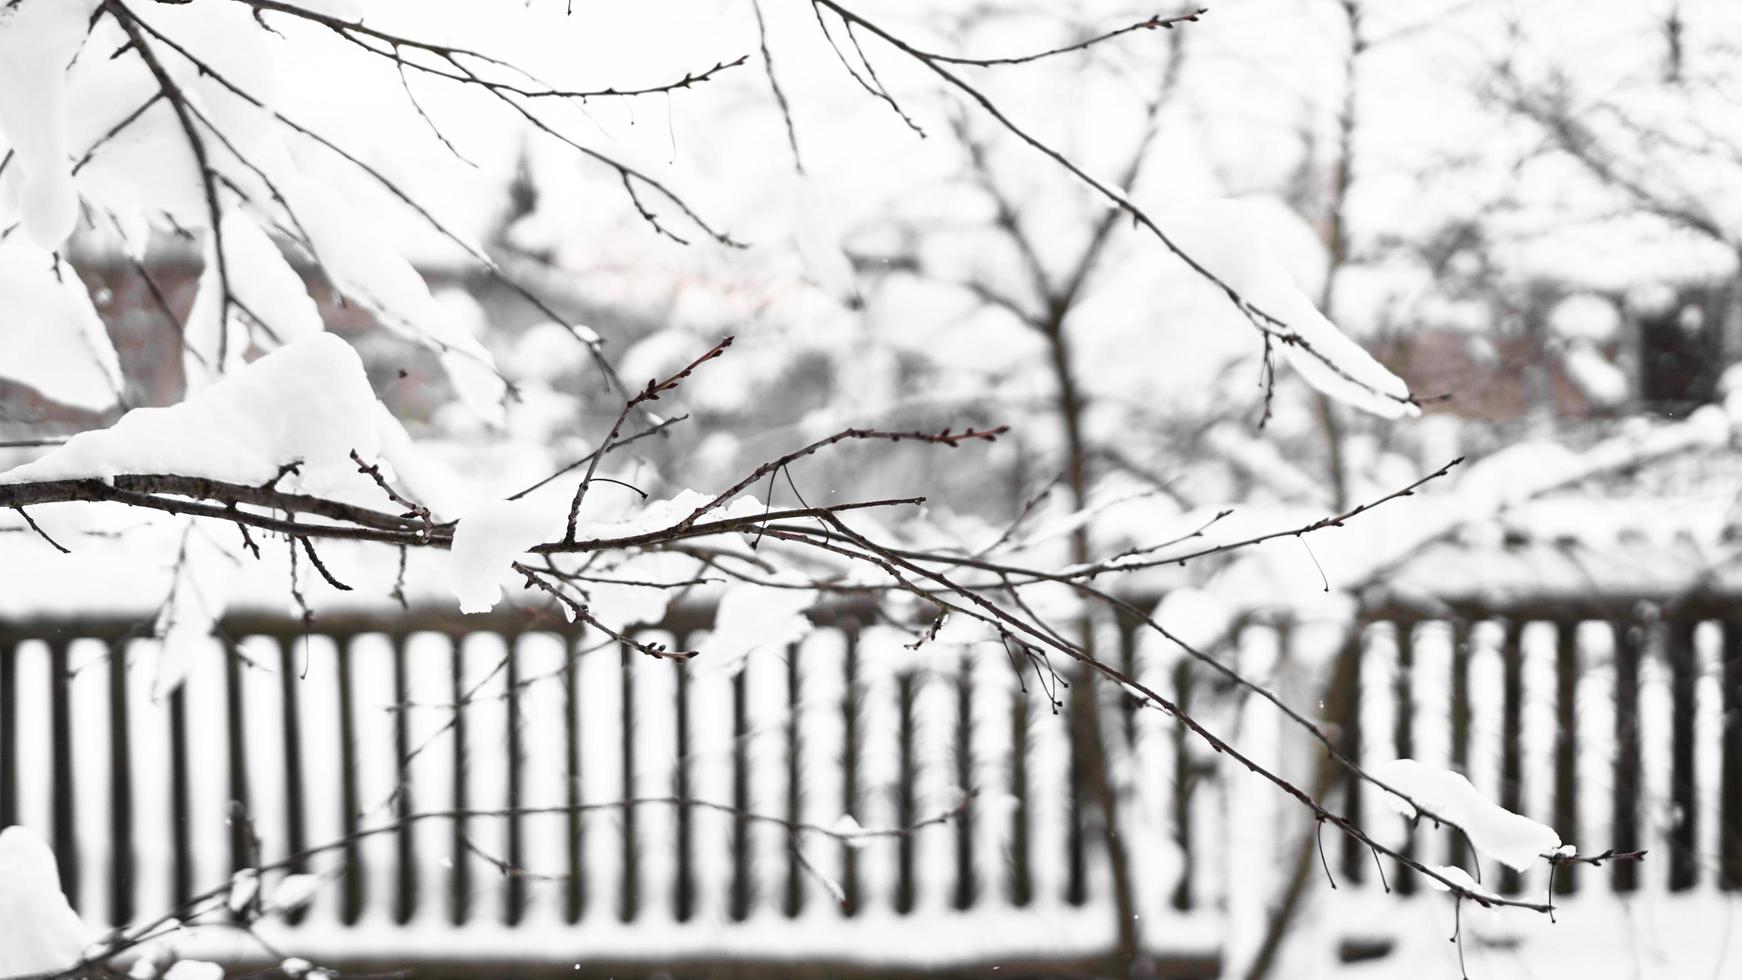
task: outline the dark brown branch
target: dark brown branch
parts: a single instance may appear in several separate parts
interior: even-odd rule
[[[729,62],[721,61],[706,69],[688,72],[676,80],[633,88],[609,87],[591,90],[564,90],[547,84],[513,64],[472,49],[429,42],[380,30],[360,21],[348,21],[299,6],[272,0],[235,0],[262,12],[280,13],[318,24],[365,50],[394,62],[399,66],[453,81],[478,86],[498,95],[512,95],[530,99],[583,100],[610,96],[623,97],[668,93],[690,88],[728,70],[743,65],[748,59],[747,54]],[[461,58],[470,58],[482,64],[515,72],[538,84],[537,89],[485,77],[463,63]],[[409,60],[398,54],[402,48],[429,54],[449,66],[451,71]],[[385,44],[385,49],[372,46],[365,38]]]
[[[1295,528],[1269,532],[1238,541],[1218,545],[1187,553],[1149,558],[1138,561],[1126,561],[1116,558],[1081,569],[1072,569],[1069,575],[1093,577],[1103,572],[1116,569],[1122,571],[1169,565],[1183,565],[1189,561],[1245,548],[1279,538],[1298,537],[1328,528],[1341,527],[1348,521],[1388,502],[1412,496],[1424,485],[1447,476],[1451,470],[1462,463],[1466,457],[1458,457],[1439,469],[1402,488],[1338,514],[1325,517]]]
[[[414,517],[421,521],[427,534],[433,533],[435,525],[430,511],[427,507],[409,500],[393,489],[383,475],[378,464],[367,464],[354,448],[350,453],[350,457],[357,466],[360,473],[369,476],[379,489],[394,503],[405,508],[409,517]]]
[[[778,80],[768,42],[766,25],[760,0],[752,0],[752,8],[757,26],[759,46],[766,77],[783,119],[788,142],[793,157],[795,170],[801,174],[805,172],[789,101]]]
[[[976,441],[991,442],[1009,430],[1006,425],[982,430],[969,427],[957,433],[948,428],[935,433],[918,431],[891,431],[867,429],[847,429],[814,442],[802,448],[762,465],[735,485],[698,508],[676,526],[680,528],[689,527],[702,516],[723,504],[769,475],[806,456],[811,455],[823,448],[848,440],[884,440],[898,443],[905,440],[922,442],[957,448],[965,442]]]
[[[954,609],[999,628],[1019,633],[1038,646],[1058,651],[1165,711],[1210,747],[1286,793],[1310,811],[1361,844],[1443,884],[1452,893],[1486,907],[1515,907],[1547,914],[1553,905],[1489,895],[1472,891],[1412,857],[1378,842],[1353,820],[1333,812],[1291,781],[1251,758],[1179,707],[1125,672],[1086,654],[1079,646],[1062,641],[1038,627],[1003,610],[978,593],[954,583],[941,573],[930,571],[868,541],[831,515],[827,519],[839,536],[862,550],[858,551],[803,535],[794,535],[788,540],[803,540],[812,546],[876,564],[904,583],[907,575],[931,579],[953,596],[967,602],[972,608],[948,604]],[[935,603],[942,602],[936,595],[920,591],[921,596]],[[1390,791],[1413,804],[1407,794]],[[1455,827],[1456,823],[1440,818],[1441,822]],[[769,536],[782,536],[770,529]]]
[[[623,390],[614,369],[601,350],[597,338],[584,334],[517,280],[503,273],[494,261],[467,238],[457,233],[380,170],[321,134],[297,122],[263,100],[237,85],[186,48],[145,21],[135,18],[137,26],[194,65],[200,73],[245,102],[260,110],[285,127],[319,144],[362,172],[416,214],[439,234],[465,252],[495,281],[505,286],[552,321],[563,325],[587,348],[594,362],[614,389]],[[662,185],[649,181],[651,185],[669,194]],[[609,165],[617,166],[613,161],[598,157]]]
[[[217,172],[211,163],[207,146],[186,96],[164,67],[131,12],[121,0],[104,0],[104,7],[127,35],[133,47],[149,70],[174,111],[197,165],[207,208],[221,295],[217,320],[219,327],[216,371],[221,372],[227,358],[229,313],[234,301],[222,231],[222,213],[218,190]]]
[[[22,506],[13,505],[12,509],[16,511],[33,531],[62,554],[71,554],[70,550],[58,542],[43,529],[36,522]]]
[[[307,536],[298,536],[296,539],[301,545],[308,558],[325,581],[334,588],[341,591],[352,591],[352,587],[338,580],[330,571],[321,559]]]
[[[1026,64],[1059,55],[1086,50],[1102,43],[1136,31],[1162,29],[1172,30],[1179,24],[1196,22],[1200,16],[1208,12],[1207,8],[1199,8],[1192,12],[1166,16],[1158,14],[1137,23],[1096,35],[1079,42],[1025,55],[986,59],[946,55],[933,52],[922,52],[927,58],[941,62],[960,65],[982,67],[1007,66]]]
[[[573,598],[545,579],[541,572],[516,561],[511,567],[524,576],[527,586],[536,588],[549,594],[570,611],[574,618],[597,629],[616,640],[650,657],[680,662],[688,661],[697,655],[697,651],[674,651],[661,643],[640,641],[609,627],[591,614],[590,606]]]
[[[509,496],[507,500],[517,500],[548,484],[552,481],[588,463],[597,457],[603,447],[565,465],[537,482]],[[618,449],[644,438],[661,433],[667,428],[687,420],[690,417],[686,414],[665,419],[636,434],[615,441],[610,448]]]
[[[574,542],[579,512],[586,493],[594,479],[599,463],[614,447],[629,414],[640,404],[657,400],[664,393],[674,390],[700,366],[722,355],[733,342],[733,336],[727,336],[678,372],[661,381],[649,380],[645,388],[626,401],[605,440],[590,458],[586,472],[573,497],[567,518],[564,543]]]

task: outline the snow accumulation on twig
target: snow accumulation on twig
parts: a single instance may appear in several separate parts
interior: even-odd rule
[[[0,977],[24,977],[55,974],[79,964],[92,937],[62,892],[54,853],[40,836],[24,826],[9,826],[0,831]]]
[[[334,334],[319,333],[279,349],[175,406],[131,410],[110,428],[83,432],[36,460],[0,474],[0,485],[89,480],[111,481],[119,475],[158,474],[260,486],[282,481],[286,488],[321,484],[338,472],[352,472],[351,451],[373,460],[379,453],[375,396],[354,348]]]
[[[1412,820],[1420,818],[1423,808],[1453,823],[1466,834],[1476,850],[1494,857],[1515,870],[1523,871],[1561,849],[1562,841],[1552,828],[1506,809],[1487,799],[1461,774],[1429,766],[1412,759],[1398,759],[1375,767],[1372,774],[1390,788],[1385,799],[1398,813]]]

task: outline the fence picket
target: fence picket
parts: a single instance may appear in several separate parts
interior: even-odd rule
[[[790,790],[796,798],[793,815],[801,822],[830,828],[844,812],[845,733],[842,700],[846,693],[846,641],[837,629],[818,629],[801,644],[796,662],[798,685],[793,695],[798,754],[796,785]],[[841,849],[816,834],[806,834],[794,840],[810,867],[797,866],[797,894],[787,912],[817,919],[838,918],[842,904],[831,889],[842,888],[843,866]]]
[[[508,687],[511,649],[501,634],[471,631],[459,643],[458,689],[466,700],[458,712],[464,723],[453,742],[457,756],[456,781],[465,780],[464,808],[480,814],[467,817],[459,826],[464,836],[456,842],[465,854],[454,859],[457,867],[463,862],[469,871],[459,891],[465,922],[481,928],[504,921],[508,903],[508,887],[522,856],[514,845],[513,818],[498,814],[510,807]],[[462,802],[456,787],[456,803]]]
[[[1638,866],[1639,890],[1655,897],[1670,889],[1680,873],[1682,848],[1673,841],[1675,773],[1672,768],[1674,755],[1672,714],[1675,702],[1666,624],[1654,618],[1649,627],[1646,645],[1639,664],[1637,717],[1639,748],[1639,779],[1638,783],[1639,835],[1642,846],[1663,856],[1665,860],[1647,861]]]
[[[1504,626],[1496,622],[1473,623],[1469,633],[1467,678],[1469,714],[1466,776],[1487,799],[1499,801],[1504,773],[1502,745],[1504,721],[1504,644],[1506,633]],[[1461,853],[1466,868],[1471,868],[1479,874],[1478,880],[1492,886],[1499,881],[1499,866],[1491,857],[1475,853],[1466,846]]]
[[[125,694],[130,757],[137,762],[129,812],[133,850],[133,873],[128,891],[133,910],[132,921],[139,922],[173,907],[175,895],[175,814],[170,775],[166,763],[172,756],[169,702],[151,697],[156,642],[148,640],[131,640],[123,648],[126,661]]]
[[[39,640],[27,640],[14,647],[15,673],[14,703],[16,740],[14,745],[16,773],[15,792],[15,818],[18,824],[32,829],[46,841],[53,841],[56,812],[53,783],[53,751],[51,708],[51,654],[47,644]],[[63,852],[63,869],[69,866]]]
[[[1694,641],[1695,717],[1689,729],[1695,759],[1694,776],[1696,787],[1696,832],[1692,837],[1698,872],[1698,886],[1702,889],[1721,887],[1721,858],[1724,834],[1742,832],[1742,828],[1727,828],[1721,822],[1720,789],[1724,724],[1722,704],[1722,630],[1717,622],[1701,622],[1695,628]]]
[[[237,646],[242,728],[234,745],[242,754],[246,773],[245,798],[237,797],[259,843],[258,854],[246,863],[250,867],[281,861],[290,854],[288,772],[286,756],[286,731],[281,676],[282,660],[279,642],[269,637],[256,635],[243,638]]]
[[[711,804],[730,804],[733,794],[735,744],[732,676],[702,661],[684,665],[688,748],[686,760],[690,791],[695,800]],[[729,814],[709,807],[695,806],[689,808],[692,881],[691,919],[712,930],[729,920],[734,879],[733,820]]]
[[[743,761],[746,767],[741,776],[746,792],[740,804],[750,814],[778,817],[786,812],[789,697],[787,674],[788,649],[764,648],[751,652],[739,680],[743,687]],[[791,859],[788,830],[768,820],[755,820],[742,825],[749,838],[745,918],[779,916]]]
[[[1131,857],[1135,865],[1149,869],[1151,875],[1139,879],[1138,903],[1147,919],[1157,919],[1173,909],[1175,896],[1181,895],[1186,876],[1185,831],[1177,804],[1181,797],[1177,722],[1159,707],[1145,702],[1133,720],[1135,733],[1132,804],[1127,809],[1133,839]],[[1181,656],[1177,645],[1154,632],[1142,634],[1135,647],[1134,677],[1145,687],[1164,697],[1174,698],[1173,672]]]
[[[1414,723],[1411,736],[1413,757],[1428,765],[1452,769],[1451,704],[1445,686],[1450,676],[1452,659],[1456,656],[1454,631],[1450,623],[1439,621],[1422,622],[1414,631],[1411,700],[1414,707]],[[1427,826],[1417,826],[1413,835],[1413,856],[1430,865],[1452,864],[1451,834]]]
[[[957,663],[942,648],[921,647],[919,665],[913,674],[913,742],[914,821],[928,821],[960,806],[962,790],[954,777],[957,746]],[[913,910],[924,915],[939,915],[950,907],[956,881],[955,839],[948,823],[909,837],[913,853],[914,883]]]
[[[295,640],[286,664],[282,680],[294,689],[300,765],[300,814],[305,842],[317,846],[340,839],[344,835],[345,801],[344,730],[338,716],[342,704],[340,665],[336,641],[328,636],[313,635]],[[330,926],[340,921],[340,886],[344,859],[342,851],[324,853],[289,869],[294,872],[319,874],[325,883],[304,914],[294,921]]]
[[[1727,618],[1722,624],[1721,669],[1718,676],[1723,691],[1720,700],[1723,735],[1721,748],[1720,807],[1720,825],[1724,830],[1719,855],[1723,888],[1742,891],[1742,621]]]
[[[660,800],[676,796],[679,763],[676,710],[678,666],[632,651],[629,662],[632,685],[634,728],[626,734],[626,743],[634,748],[633,796],[643,799]],[[661,801],[635,807],[638,889],[635,916],[637,922],[669,923],[674,919],[678,837],[675,808]],[[640,631],[636,638],[677,648],[675,638],[662,631]]]
[[[228,703],[228,668],[232,653],[216,640],[200,641],[187,652],[188,672],[178,694],[189,707],[185,714],[185,743],[180,747],[189,775],[186,808],[179,816],[189,838],[190,888],[196,894],[224,884],[233,873],[234,842],[230,808],[232,798],[231,731],[227,712],[218,708]]]
[[[1576,721],[1575,736],[1577,785],[1581,789],[1576,807],[1579,836],[1572,841],[1588,854],[1600,842],[1619,842],[1615,831],[1616,755],[1617,698],[1616,693],[1616,633],[1607,622],[1589,621],[1579,623],[1574,635],[1578,661],[1582,666],[1575,688]],[[1606,879],[1600,886],[1585,884],[1590,878],[1576,869],[1572,878],[1574,888],[1609,887]],[[1610,879],[1620,866],[1602,877]]]
[[[519,724],[519,758],[512,762],[519,768],[520,805],[530,810],[563,808],[568,804],[567,701],[564,680],[568,654],[563,638],[552,633],[535,632],[521,635],[515,647],[519,686],[515,694]],[[552,928],[563,919],[570,867],[567,813],[556,812],[526,816],[520,821],[526,849],[523,864],[529,873],[523,901],[512,917],[532,928]]]
[[[623,767],[624,717],[622,695],[623,662],[621,648],[614,644],[586,651],[578,660],[577,693],[574,707],[580,750],[580,794],[583,806],[592,807],[583,814],[583,872],[587,884],[588,906],[582,918],[619,919],[624,915],[626,837],[623,809],[620,805],[627,792]]]
[[[351,717],[347,720],[351,729],[356,773],[356,791],[348,806],[356,831],[369,832],[350,853],[347,919],[381,929],[393,921],[401,871],[395,831],[379,832],[393,823],[397,807],[401,804],[397,738],[398,698],[395,688],[395,649],[391,640],[381,633],[356,636],[345,651]]]
[[[1069,715],[1063,707],[1055,710],[1048,700],[1047,691],[1031,684],[1026,696],[1028,714],[1026,751],[1028,784],[1025,798],[1029,830],[1029,865],[1036,908],[1060,908],[1067,900],[1069,880],[1070,824],[1071,801],[1073,797]],[[1060,691],[1060,701],[1066,692]]]
[[[899,697],[896,672],[905,650],[906,635],[889,627],[873,626],[862,631],[857,650],[858,680],[861,686],[859,717],[859,774],[860,812],[853,814],[860,824],[871,830],[886,830],[900,825],[901,753]],[[894,909],[898,880],[898,842],[893,838],[877,837],[864,840],[856,853],[860,908],[882,916]]]
[[[87,924],[113,924],[113,868],[118,857],[111,825],[111,809],[113,805],[112,760],[114,756],[111,730],[109,646],[98,639],[75,639],[67,646],[69,709],[79,723],[70,726],[73,828],[77,836],[77,907]]]
[[[478,803],[458,797],[457,773],[486,767],[465,768],[458,754],[463,725],[471,724],[470,711],[463,713],[455,693],[470,696],[469,685],[454,682],[454,641],[442,634],[421,631],[406,638],[403,645],[403,700],[393,715],[404,732],[403,742],[396,744],[394,766],[404,780],[395,802],[409,814],[437,814]],[[460,864],[472,860],[462,845],[458,821],[446,818],[421,819],[408,830],[410,865],[401,876],[410,893],[400,897],[401,917],[431,929],[462,922],[468,909]],[[466,870],[482,874],[484,882],[494,880],[490,868]]]
[[[1558,646],[1554,624],[1546,621],[1532,621],[1524,624],[1520,635],[1521,675],[1523,698],[1519,720],[1518,745],[1521,758],[1520,769],[1519,811],[1532,818],[1553,825],[1555,808],[1558,713],[1556,706],[1559,687],[1557,673]],[[1539,866],[1522,876],[1522,889],[1532,894],[1546,894],[1547,866]]]

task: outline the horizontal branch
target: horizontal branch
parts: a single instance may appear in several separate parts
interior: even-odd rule
[[[1208,9],[1198,8],[1191,12],[1173,15],[1155,15],[1142,21],[1098,34],[1079,42],[1025,55],[997,58],[977,58],[949,55],[926,51],[921,52],[927,57],[940,62],[979,67],[1012,66],[1030,63],[1059,55],[1082,51],[1127,34],[1142,30],[1174,29],[1178,24],[1196,22]]]

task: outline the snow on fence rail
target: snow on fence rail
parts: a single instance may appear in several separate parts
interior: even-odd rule
[[[271,933],[285,947],[324,958],[531,961],[563,958],[803,960],[919,965],[1102,956],[1115,945],[1107,869],[1089,814],[1078,808],[1069,715],[1018,689],[1008,660],[940,648],[903,651],[904,635],[839,614],[787,656],[758,656],[737,676],[642,658],[572,631],[493,616],[325,616],[306,637],[283,617],[234,615],[172,699],[151,702],[134,623],[0,622],[0,824],[32,824],[54,843],[68,895],[90,923],[127,923],[227,880],[234,870],[419,814],[544,808],[548,812],[420,819],[301,862],[329,880],[310,907]],[[1586,601],[1377,609],[1342,645],[1361,696],[1338,726],[1351,753],[1367,764],[1405,755],[1460,769],[1502,804],[1554,824],[1568,841],[1654,850],[1647,864],[1559,873],[1562,894],[1742,888],[1742,621],[1734,605],[1713,601],[1667,606]],[[1108,686],[1106,722],[1147,947],[1213,973],[1222,954],[1255,941],[1254,912],[1272,899],[1307,819],[1282,799]],[[1158,645],[1106,623],[1102,651],[1266,759],[1309,769],[1317,757],[1291,743],[1269,706],[1235,697]],[[1327,836],[1347,934],[1374,931],[1373,902],[1419,902],[1419,881]],[[1266,677],[1300,639],[1290,625],[1247,623],[1231,646],[1245,669]],[[863,828],[898,828],[954,812],[949,824],[848,844],[746,815],[828,827],[850,814]],[[1345,782],[1332,797],[1392,841],[1409,836],[1371,789]],[[1411,847],[1432,864],[1461,857],[1460,843],[1419,828]],[[684,611],[664,625],[665,638],[682,643],[707,620]],[[1501,892],[1547,888],[1488,868]],[[231,802],[247,812],[261,845],[256,859]]]

